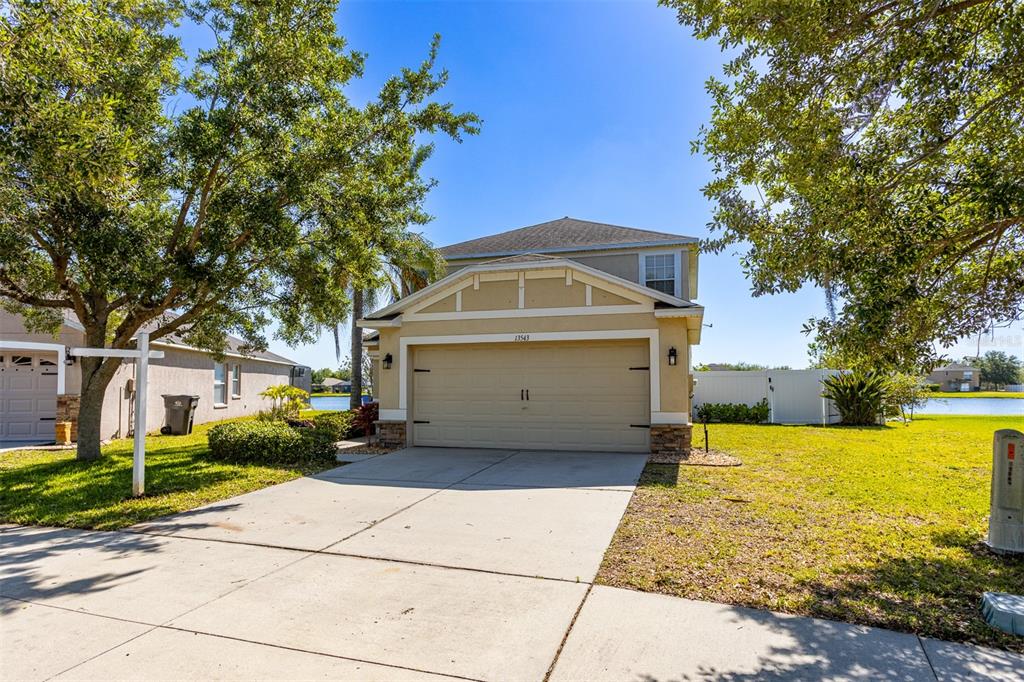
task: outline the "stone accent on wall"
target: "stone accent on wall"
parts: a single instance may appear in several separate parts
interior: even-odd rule
[[[375,422],[377,433],[377,437],[379,445],[390,448],[398,448],[407,446],[406,435],[406,421],[390,421],[380,420]]]
[[[57,399],[56,422],[71,422],[71,438],[72,442],[77,442],[77,435],[78,419],[80,407],[80,396],[76,395],[58,395]]]
[[[650,450],[649,463],[677,463],[688,458],[691,450],[692,425],[687,424],[667,425],[658,424],[650,426]]]

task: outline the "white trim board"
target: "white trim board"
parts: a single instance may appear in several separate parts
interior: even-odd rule
[[[439,336],[418,336],[402,337],[400,341],[398,370],[401,374],[399,385],[399,399],[398,410],[406,411],[408,407],[409,381],[411,370],[409,363],[409,347],[416,345],[438,345],[492,343],[521,343],[563,341],[607,340],[630,339],[647,339],[649,344],[650,388],[650,410],[652,415],[660,412],[660,337],[658,329],[633,329],[631,330],[607,330],[552,332],[532,332],[528,334],[529,340],[523,342],[521,333],[472,334]]]
[[[409,313],[404,315],[406,321],[410,322],[421,321],[441,321],[479,319],[523,318],[534,317],[551,317],[585,315],[647,313],[651,313],[654,307],[650,304],[622,304],[624,305],[570,307],[558,308],[523,308],[440,313]]]
[[[56,343],[21,341],[10,341],[0,340],[0,350],[18,350],[42,352],[55,352],[57,355],[56,367],[57,371],[57,380],[56,395],[65,395],[66,391],[66,359],[67,347],[62,344]]]

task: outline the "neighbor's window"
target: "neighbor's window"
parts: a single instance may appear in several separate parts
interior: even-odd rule
[[[232,366],[231,381],[231,393],[233,399],[239,399],[241,396],[241,364],[235,364]]]
[[[225,363],[216,363],[214,369],[214,404],[219,405],[225,405],[227,401],[226,368]]]
[[[675,258],[674,254],[645,255],[644,264],[644,283],[648,287],[670,295],[675,295],[676,287]]]
[[[972,379],[973,375],[973,371],[969,370],[967,370],[963,372],[963,379],[969,380]]]

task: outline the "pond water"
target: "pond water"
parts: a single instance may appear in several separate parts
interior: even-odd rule
[[[984,415],[1017,416],[1024,417],[1024,399],[1012,398],[930,398],[924,407],[918,408],[915,412],[921,414],[959,415]]]
[[[310,398],[311,409],[318,410],[326,410],[339,411],[348,410],[350,405],[350,396],[314,396]],[[370,402],[370,397],[363,395],[363,403]]]

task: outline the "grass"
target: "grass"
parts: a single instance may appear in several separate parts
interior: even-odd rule
[[[117,529],[159,516],[182,511],[293,479],[326,468],[312,463],[296,467],[234,464],[208,459],[207,432],[213,423],[196,426],[191,436],[146,436],[146,496],[132,498],[132,440],[116,440],[104,447],[101,459],[91,462],[77,461],[73,450],[57,451],[25,450],[0,453],[0,522],[96,529]]]
[[[971,392],[931,392],[926,395],[930,398],[1012,398],[1020,399],[1024,398],[1024,392],[996,391],[973,391]]]
[[[1024,559],[995,556],[982,545],[988,524],[992,432],[999,428],[1024,429],[1024,417],[922,416],[909,425],[864,428],[732,425],[712,425],[710,445],[742,458],[743,467],[727,468],[648,465],[604,560],[598,583],[890,628],[939,638],[976,643],[1024,652],[1024,640],[990,628],[980,616],[980,596],[985,590],[1020,592],[1024,586]]]

